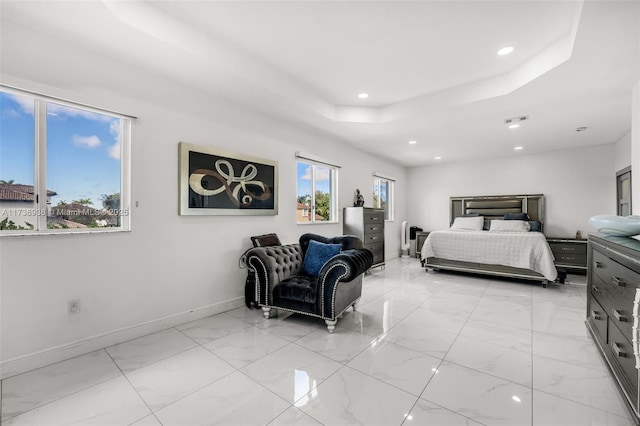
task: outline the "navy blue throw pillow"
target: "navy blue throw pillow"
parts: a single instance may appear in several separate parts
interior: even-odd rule
[[[530,219],[528,214],[523,212],[524,213],[505,213],[504,216],[504,220],[518,220],[529,221]]]
[[[533,232],[542,232],[542,227],[540,222],[538,221],[529,221],[530,227],[530,231]]]
[[[302,269],[305,274],[316,277],[326,262],[334,256],[340,253],[342,246],[341,244],[327,244],[319,242],[315,240],[310,240],[303,264]]]

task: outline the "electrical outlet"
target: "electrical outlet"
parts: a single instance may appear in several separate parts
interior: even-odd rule
[[[73,300],[68,300],[67,304],[68,308],[68,313],[69,315],[76,314],[80,313],[80,307],[81,307],[80,303],[80,299],[71,299]]]

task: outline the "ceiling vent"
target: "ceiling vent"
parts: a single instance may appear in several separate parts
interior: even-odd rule
[[[505,125],[517,123],[528,120],[529,118],[528,114],[527,116],[519,116],[505,119],[504,122]]]

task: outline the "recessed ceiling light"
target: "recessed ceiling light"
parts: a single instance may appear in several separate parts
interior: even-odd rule
[[[513,46],[506,46],[497,51],[497,54],[501,56],[507,55],[513,52],[514,48]]]
[[[518,147],[514,147],[514,150],[521,150],[524,148],[521,146],[516,146]]]
[[[438,156],[434,157],[435,160],[441,160],[442,157]]]
[[[520,124],[512,124],[507,127],[510,129],[514,129],[520,127]]]
[[[587,130],[587,127],[578,127],[577,129],[576,127],[576,132],[582,132]]]
[[[370,94],[362,92],[364,93],[362,93],[358,94],[358,98],[363,99],[365,99],[369,97],[369,95]]]
[[[416,140],[410,140],[408,143],[413,145],[414,144],[418,143],[417,142]]]

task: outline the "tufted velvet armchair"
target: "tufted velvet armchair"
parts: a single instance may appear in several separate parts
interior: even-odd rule
[[[363,242],[356,236],[342,236],[331,238],[309,233],[301,236],[298,244],[254,248],[248,251],[246,257],[248,263],[256,275],[256,298],[258,305],[262,307],[265,318],[269,318],[272,308],[308,315],[324,319],[329,333],[333,333],[338,318],[350,305],[355,309],[361,295],[363,273],[371,267],[374,255],[368,250],[363,248]],[[342,251],[324,264],[317,277],[305,274],[302,269],[304,258],[311,240],[329,244],[342,244]]]

